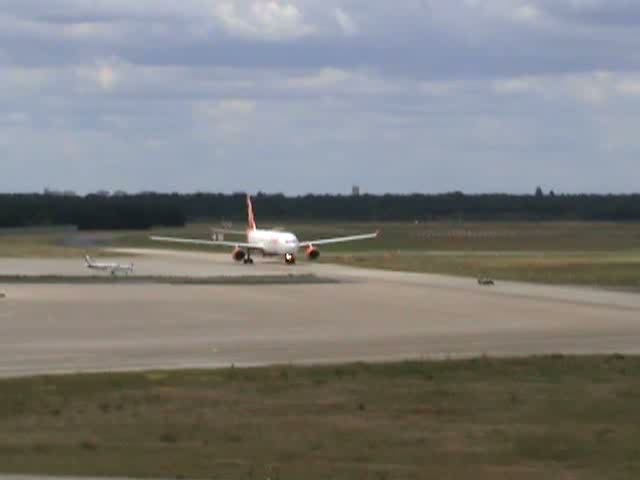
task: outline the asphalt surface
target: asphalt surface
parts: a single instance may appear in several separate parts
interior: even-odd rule
[[[277,261],[257,259],[255,266],[234,265],[229,255],[148,251],[116,251],[115,255],[123,262],[133,260],[139,275],[289,275],[292,271],[339,279],[341,283],[317,285],[185,286],[159,285],[0,285],[7,297],[0,300],[0,376],[14,376],[89,371],[257,365],[277,363],[313,363],[455,357],[478,355],[518,355],[560,353],[640,353],[640,294],[499,282],[493,287],[478,286],[474,279],[365,270],[330,265],[302,263],[292,268]],[[0,260],[0,272],[5,275],[77,275],[84,270],[81,260]]]
[[[105,477],[59,477],[40,475],[22,475],[0,474],[0,480],[105,480]],[[108,479],[111,480],[133,480],[135,479],[113,478]]]
[[[252,268],[233,261],[231,255],[190,252],[176,252],[168,250],[124,249],[113,249],[113,256],[96,258],[95,261],[101,263],[109,263],[113,262],[125,265],[134,263],[134,274],[142,276],[185,276],[200,278],[204,277],[290,274],[309,273],[313,265],[301,263],[293,269],[277,259],[269,258],[255,258],[260,264]],[[101,274],[86,268],[84,258],[76,259],[44,259],[0,258],[0,276],[19,275],[31,275],[35,276],[56,275],[76,276],[81,275],[91,276]]]

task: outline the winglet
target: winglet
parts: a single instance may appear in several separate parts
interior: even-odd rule
[[[256,230],[257,226],[256,225],[255,216],[252,203],[251,198],[249,194],[247,194],[247,202],[248,224],[248,229],[251,230]]]

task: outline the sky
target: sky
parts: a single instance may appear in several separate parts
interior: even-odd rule
[[[558,192],[632,192],[640,190],[640,2],[635,0],[0,0],[0,192],[15,192],[68,189],[83,193],[98,190],[212,192],[348,193],[354,183],[369,193],[432,193],[445,191],[531,193],[537,186]]]

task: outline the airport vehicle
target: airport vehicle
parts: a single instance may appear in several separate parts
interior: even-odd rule
[[[126,275],[133,273],[134,267],[133,263],[123,265],[118,263],[111,263],[97,262],[92,258],[88,255],[85,255],[85,260],[87,268],[105,272],[109,272],[113,276],[117,275],[118,273],[122,273]]]
[[[379,232],[349,236],[322,239],[310,241],[299,241],[294,233],[278,230],[257,229],[251,196],[247,195],[247,204],[248,224],[246,232],[236,232],[224,230],[214,232],[214,239],[218,233],[246,234],[246,241],[203,240],[168,237],[152,236],[152,240],[156,241],[215,246],[227,246],[233,248],[232,257],[237,262],[241,261],[245,264],[253,264],[252,252],[261,252],[263,256],[280,256],[284,258],[285,263],[290,265],[295,264],[299,252],[302,248],[307,259],[316,261],[320,255],[319,246],[337,243],[357,241],[376,238]]]
[[[488,277],[479,277],[477,281],[479,285],[486,286],[492,286],[495,284],[494,280]]]

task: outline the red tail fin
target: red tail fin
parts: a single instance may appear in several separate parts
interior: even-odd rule
[[[248,223],[248,228],[251,230],[256,230],[257,226],[256,225],[254,212],[250,195],[247,195],[247,201]]]

